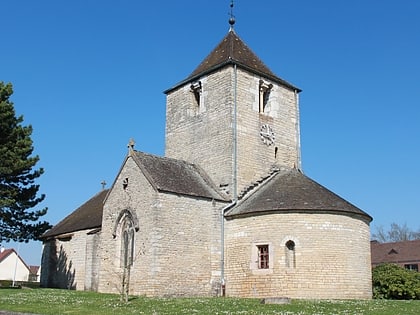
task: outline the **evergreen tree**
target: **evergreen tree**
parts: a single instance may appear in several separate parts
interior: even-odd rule
[[[26,241],[38,239],[41,234],[51,227],[49,223],[37,221],[47,213],[47,208],[40,210],[30,210],[45,199],[45,195],[38,196],[39,185],[34,184],[35,180],[43,173],[43,168],[33,169],[39,158],[38,156],[31,156],[33,151],[33,143],[31,138],[32,130],[31,126],[22,126],[23,116],[16,117],[13,104],[9,99],[13,92],[12,85],[0,81],[0,242],[13,240],[14,241]]]

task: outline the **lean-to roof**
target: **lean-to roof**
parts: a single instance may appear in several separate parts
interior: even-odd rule
[[[50,229],[42,235],[42,239],[46,239],[50,237],[87,229],[92,229],[101,227],[102,222],[103,206],[103,202],[108,192],[108,188],[100,192],[86,202],[61,221]]]

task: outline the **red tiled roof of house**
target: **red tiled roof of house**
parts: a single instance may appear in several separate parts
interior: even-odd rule
[[[20,256],[13,248],[11,249],[5,249],[2,251],[0,251],[0,263],[10,255],[14,253],[15,253],[24,265],[30,270],[30,268]]]
[[[403,263],[420,262],[420,240],[410,240],[412,241],[407,241],[384,243],[380,243],[376,241],[371,241],[371,257],[373,265],[377,265],[383,263]]]
[[[1,251],[0,254],[0,262],[1,262],[11,254],[16,251],[13,250],[15,249],[5,249]]]
[[[40,268],[40,266],[29,266],[30,274],[36,275],[38,272]]]

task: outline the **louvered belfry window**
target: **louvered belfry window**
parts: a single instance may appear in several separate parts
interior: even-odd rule
[[[267,245],[258,245],[258,268],[261,269],[268,269],[269,267],[269,246]]]

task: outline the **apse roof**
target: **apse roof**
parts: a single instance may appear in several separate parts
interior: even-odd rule
[[[354,214],[362,216],[370,221],[373,219],[366,213],[308,177],[296,169],[289,169],[280,171],[246,198],[238,203],[239,204],[226,213],[227,217],[247,215],[260,214],[274,211],[285,212],[306,211],[325,213],[325,212]]]
[[[301,90],[274,74],[260,59],[242,40],[235,32],[232,28],[231,28],[226,36],[222,40],[199,65],[187,78],[172,88],[164,92],[166,93],[190,81],[193,81],[204,75],[214,71],[229,64],[236,64],[237,66],[249,71],[270,79],[296,91],[300,92]]]

